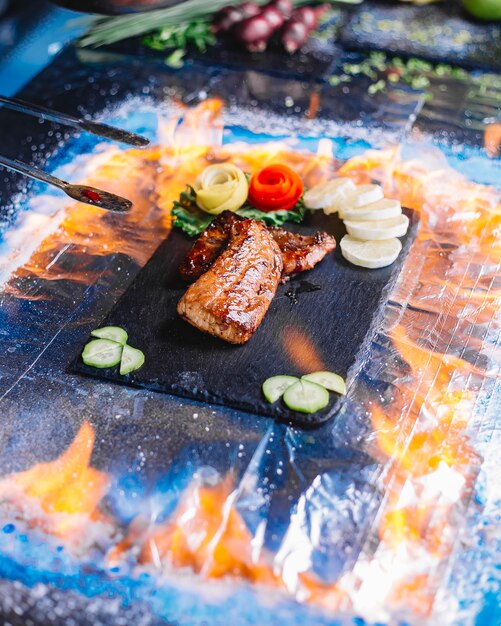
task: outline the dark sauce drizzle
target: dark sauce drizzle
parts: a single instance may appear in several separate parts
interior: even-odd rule
[[[291,283],[285,294],[290,300],[292,305],[297,304],[299,294],[312,292],[320,290],[322,286],[310,282],[305,280],[300,280],[299,284]]]

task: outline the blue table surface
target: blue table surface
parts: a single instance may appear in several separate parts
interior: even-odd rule
[[[62,47],[76,38],[86,29],[81,14],[59,8],[47,6],[39,22],[26,37],[17,42],[15,46],[0,58],[0,92],[5,95],[13,95],[27,83],[52,60]],[[499,599],[494,592],[485,597],[485,604],[484,609],[477,617],[476,626],[488,626],[494,622],[499,606]]]

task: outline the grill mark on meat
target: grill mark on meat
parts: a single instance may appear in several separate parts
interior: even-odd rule
[[[279,227],[269,227],[268,230],[281,249],[284,268],[282,273],[286,276],[298,273],[311,269],[336,247],[336,242],[334,237],[324,232],[318,232],[313,235],[303,235],[291,232]]]
[[[335,249],[336,245],[335,238],[323,232],[318,232],[313,235],[302,235],[290,232],[280,227],[268,227],[269,232],[281,250],[283,263],[283,276],[285,277],[311,269],[329,253]],[[234,224],[244,221],[245,218],[226,210],[213,220],[207,229],[200,235],[180,267],[180,273],[183,279],[188,282],[193,282],[209,269],[226,247],[229,239],[230,231]]]
[[[227,246],[210,268],[194,283],[188,289],[179,302],[177,310],[180,316],[196,328],[234,344],[242,344],[249,340],[260,324],[275,294],[281,276],[283,265],[280,249],[262,223],[254,220],[237,220],[231,227]]]
[[[188,282],[192,282],[196,280],[209,269],[227,245],[229,238],[231,228],[233,224],[244,219],[232,212],[228,211],[224,211],[211,222],[208,227],[204,230],[196,241],[181,265],[179,269],[181,277]]]

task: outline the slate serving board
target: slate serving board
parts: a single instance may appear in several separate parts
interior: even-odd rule
[[[142,368],[126,376],[120,376],[117,368],[99,370],[85,365],[79,356],[70,367],[72,371],[111,381],[227,406],[305,426],[314,426],[327,420],[339,410],[343,398],[331,393],[331,402],[327,408],[313,415],[306,415],[288,410],[281,401],[272,405],[265,400],[261,391],[262,382],[270,376],[281,374],[301,375],[316,369],[332,370],[345,377],[349,388],[363,363],[392,287],[399,273],[418,228],[418,217],[413,211],[404,210],[412,221],[408,233],[402,240],[404,250],[392,266],[377,270],[367,270],[350,265],[342,258],[339,247],[312,270],[298,276],[285,285],[281,285],[260,327],[248,343],[242,346],[234,346],[199,331],[177,317],[176,306],[186,287],[178,277],[178,267],[193,242],[179,231],[173,230],[108,315],[96,326],[117,325],[128,330],[130,344],[143,350],[146,360]],[[324,216],[321,211],[307,217],[307,223],[293,229],[300,232],[310,232],[321,229],[334,234],[338,242],[345,232],[342,222],[335,216]],[[286,294],[313,285],[321,288],[296,294],[296,301]]]

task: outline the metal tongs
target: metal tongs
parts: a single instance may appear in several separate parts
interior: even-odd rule
[[[72,198],[78,201],[96,206],[106,210],[122,213],[131,209],[132,204],[130,200],[90,186],[71,184],[33,166],[0,155],[0,165],[27,176],[59,188]],[[149,140],[140,135],[102,123],[80,119],[39,105],[32,104],[16,98],[11,98],[0,95],[0,103],[11,109],[40,118],[68,125],[81,130],[86,131],[98,136],[103,137],[138,147],[148,146]]]

